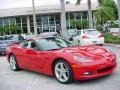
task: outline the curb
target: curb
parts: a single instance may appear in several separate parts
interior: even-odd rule
[[[120,48],[120,45],[112,44],[105,43],[104,45],[106,46],[110,46]]]

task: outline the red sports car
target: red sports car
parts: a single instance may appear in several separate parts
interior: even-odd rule
[[[22,69],[32,70],[33,71],[48,75],[53,76],[55,76],[58,81],[62,83],[70,83],[74,80],[86,80],[95,78],[107,75],[112,73],[114,70],[116,66],[116,56],[110,51],[100,46],[93,45],[85,46],[75,46],[73,45],[69,42],[61,38],[55,37],[49,37],[45,38],[35,38],[23,41],[22,43],[14,45],[8,48],[7,49],[7,56],[11,69],[15,71]]]

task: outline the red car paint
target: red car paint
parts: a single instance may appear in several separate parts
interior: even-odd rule
[[[44,74],[52,76],[54,76],[53,67],[54,62],[58,59],[62,59],[69,63],[73,71],[75,81],[76,80],[86,80],[95,78],[107,75],[112,73],[116,67],[116,56],[112,53],[103,48],[104,47],[94,45],[84,46],[79,46],[64,48],[59,50],[47,51],[34,51],[30,49],[24,48],[20,45],[14,45],[10,47],[8,47],[6,53],[8,59],[10,54],[14,54],[15,55],[20,68],[30,70]],[[83,62],[85,63],[75,60],[74,61],[73,55],[77,55],[91,58],[94,61],[90,62]],[[88,75],[83,74],[86,72],[90,72],[90,74]]]

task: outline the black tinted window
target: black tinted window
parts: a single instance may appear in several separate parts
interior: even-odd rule
[[[34,41],[32,41],[31,44],[31,48],[36,49],[34,50],[39,50],[39,48],[36,42]]]
[[[54,38],[50,38],[39,40],[37,40],[38,43],[43,50],[51,50],[64,48],[72,46],[73,45],[69,42],[63,39],[59,38],[58,38],[52,37]]]

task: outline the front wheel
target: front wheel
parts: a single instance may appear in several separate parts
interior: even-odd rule
[[[20,70],[20,69],[17,62],[16,57],[14,55],[10,55],[9,58],[9,62],[10,66],[13,71],[17,71]]]
[[[72,69],[68,63],[63,60],[59,60],[55,62],[54,67],[54,73],[56,78],[59,82],[64,84],[71,83],[73,80],[73,74]]]

